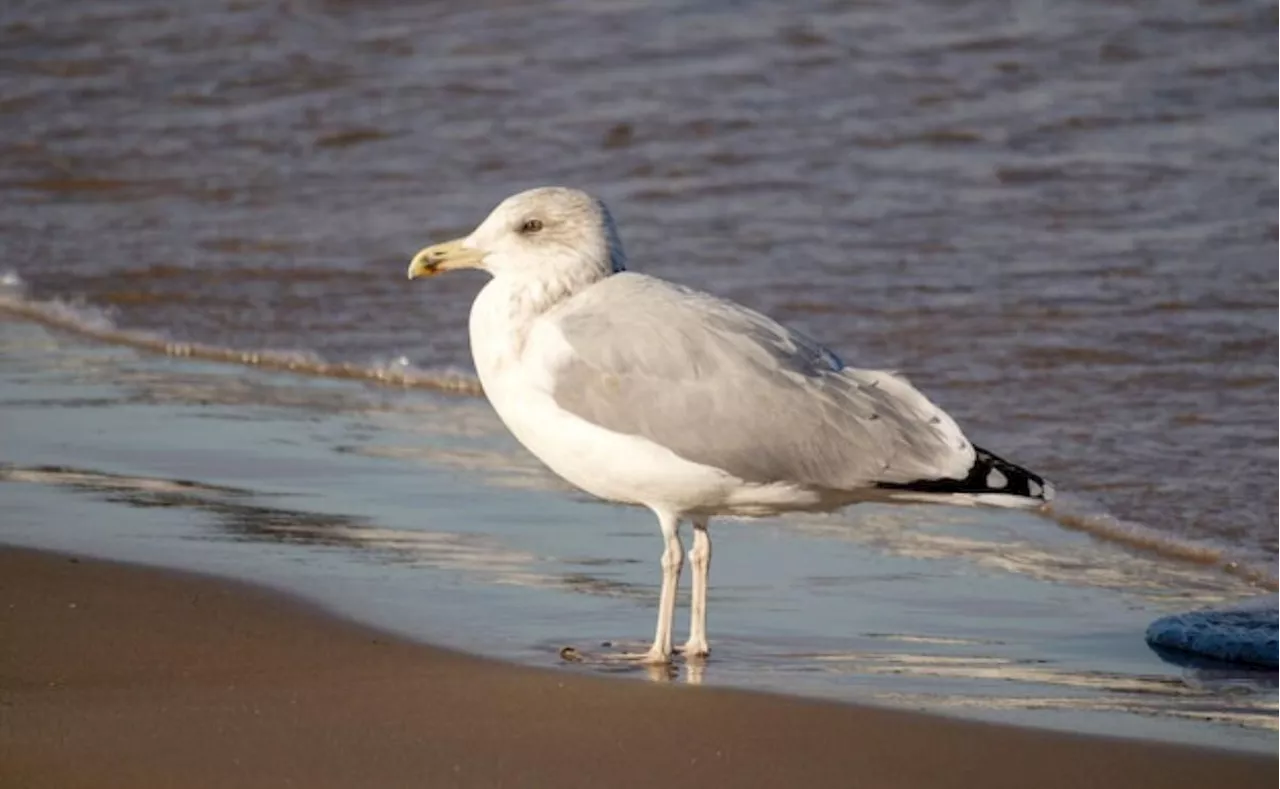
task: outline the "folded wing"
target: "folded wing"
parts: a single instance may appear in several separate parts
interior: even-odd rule
[[[572,298],[549,315],[572,351],[563,355],[553,375],[553,397],[560,407],[607,430],[644,437],[688,460],[720,469],[748,482],[782,482],[833,490],[849,490],[928,479],[964,478],[975,461],[975,451],[953,420],[902,378],[887,372],[850,368],[820,344],[757,313],[711,296],[638,274],[620,272]]]

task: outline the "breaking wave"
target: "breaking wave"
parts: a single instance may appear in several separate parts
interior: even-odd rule
[[[1096,538],[1142,552],[1218,569],[1265,590],[1276,591],[1280,586],[1274,573],[1267,568],[1259,567],[1225,548],[1163,532],[1138,522],[1118,518],[1077,497],[1069,496],[1059,498],[1044,508],[1043,513],[1064,528],[1084,533]]]
[[[245,350],[193,342],[174,341],[152,332],[121,328],[113,320],[110,312],[81,300],[48,299],[44,300],[30,298],[22,281],[14,272],[0,273],[0,313],[6,314],[103,342],[170,356],[241,365],[319,377],[367,381],[373,383],[479,396],[483,391],[477,378],[465,372],[449,370],[425,370],[412,366],[406,357],[366,364],[326,361],[314,352],[270,349]]]

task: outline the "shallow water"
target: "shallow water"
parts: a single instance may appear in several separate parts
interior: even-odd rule
[[[652,627],[657,597],[659,540],[649,512],[597,503],[568,490],[515,445],[482,400],[258,371],[229,376],[233,368],[80,343],[27,324],[0,321],[0,542],[189,569],[267,584],[318,602],[339,613],[415,638],[544,667],[671,681],[752,688],[915,708],[1073,730],[1274,752],[1275,672],[1164,660],[1143,643],[1145,625],[1162,614],[1258,594],[1258,586],[1211,565],[1168,560],[1090,538],[1030,513],[920,506],[858,507],[833,516],[718,522],[710,614],[714,654],[706,663],[679,661],[669,673],[618,662],[618,653],[642,646]],[[683,634],[687,607],[683,599],[676,627]]]
[[[0,418],[6,539],[256,578],[321,598],[330,606],[411,634],[539,664],[567,643],[605,655],[598,642],[640,638],[651,628],[656,536],[649,515],[590,502],[550,476],[502,432],[471,375],[464,316],[481,280],[463,275],[407,286],[404,265],[421,245],[465,232],[507,193],[546,182],[585,186],[609,200],[635,268],[734,298],[821,337],[852,364],[900,369],[957,418],[973,440],[1052,478],[1063,497],[1049,517],[943,510],[857,508],[839,516],[718,525],[711,633],[721,647],[704,680],[1006,715],[1095,730],[1128,730],[1145,720],[1157,736],[1224,743],[1274,713],[1274,696],[1236,698],[1206,672],[1160,664],[1139,640],[1146,623],[1160,613],[1274,590],[1277,561],[1277,169],[1275,3],[1246,1],[995,3],[595,3],[167,2],[71,0],[0,7],[0,311],[6,398]],[[32,327],[33,321],[101,341],[98,347]]]
[[[901,369],[958,418],[977,442],[1020,460],[1114,517],[1239,554],[1275,576],[1277,537],[1276,8],[1274,2],[856,3],[435,3],[76,1],[6,4],[0,15],[0,264],[30,286],[25,299],[0,301],[0,310],[47,309],[49,299],[80,304],[63,321],[187,352],[358,375],[403,376],[470,386],[464,314],[479,281],[461,275],[410,288],[403,280],[404,263],[420,245],[468,230],[502,196],[532,184],[562,182],[588,187],[611,201],[635,268],[733,297],[820,336],[854,364]]]

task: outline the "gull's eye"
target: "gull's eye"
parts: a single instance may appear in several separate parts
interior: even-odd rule
[[[536,233],[543,228],[543,221],[536,219],[529,219],[524,222],[520,228],[520,232],[526,234]]]

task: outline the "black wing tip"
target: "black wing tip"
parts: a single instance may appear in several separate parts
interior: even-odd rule
[[[913,481],[906,483],[878,483],[877,488],[935,494],[1000,494],[1021,497],[1048,502],[1053,496],[1053,487],[1040,476],[975,445],[976,459],[964,479],[946,478]]]

